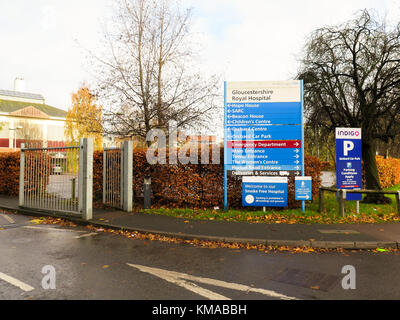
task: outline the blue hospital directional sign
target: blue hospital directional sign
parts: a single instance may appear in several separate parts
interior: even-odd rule
[[[300,165],[302,163],[299,149],[271,149],[261,148],[255,149],[227,149],[228,157],[227,164],[246,164],[252,163],[261,165],[262,164]]]
[[[337,189],[362,189],[362,160],[361,146],[362,142],[361,137],[361,128],[336,128],[336,171]],[[346,194],[346,200],[362,200],[362,194]]]
[[[225,132],[226,132],[226,138],[231,141],[234,140],[283,140],[288,138],[289,136],[291,140],[300,140],[302,133],[301,125],[271,125],[269,126],[249,126],[244,128],[242,127],[228,127]]]
[[[299,177],[295,177],[295,200],[312,200],[312,180],[310,176],[303,176]]]
[[[229,165],[226,165],[226,169],[235,171],[238,170],[251,171],[270,170],[277,171],[275,170],[284,171],[297,171],[302,170],[302,166],[300,165],[266,165],[268,164],[262,165],[242,164],[233,164]]]
[[[245,82],[225,82],[224,89],[224,104],[225,108],[224,121],[225,134],[224,139],[224,207],[227,208],[227,172],[231,171],[236,175],[243,176],[243,194],[247,194],[249,198],[256,195],[247,193],[248,189],[255,190],[250,182],[244,183],[246,176],[239,172],[250,172],[247,177],[267,176],[261,172],[274,173],[274,177],[281,176],[304,174],[304,142],[303,105],[303,85],[301,80],[293,81]],[[266,198],[254,200],[253,205],[268,206],[283,206],[287,204],[287,180],[285,186],[266,183],[260,188],[257,197],[269,192],[273,193],[272,188],[282,191],[286,187],[285,195],[286,199],[281,198],[275,202]],[[252,202],[245,201],[246,197],[244,196],[243,205],[250,206]]]
[[[261,177],[251,176],[249,177],[243,177],[242,184],[242,206],[256,206],[283,207],[287,206],[288,177]]]
[[[301,102],[292,102],[284,103],[271,102],[267,103],[228,103],[226,106],[226,126],[246,126],[263,125],[286,124],[301,124],[301,113],[297,111],[301,109]]]

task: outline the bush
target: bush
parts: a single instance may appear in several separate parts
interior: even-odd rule
[[[11,196],[18,196],[19,192],[19,185],[20,163],[20,152],[11,152],[9,153],[0,153],[0,194]]]
[[[134,201],[138,204],[143,204],[143,181],[146,175],[151,176],[153,196],[152,205],[157,206],[182,207],[202,208],[223,207],[223,196],[224,192],[223,181],[223,148],[220,152],[220,164],[200,164],[201,160],[199,151],[198,164],[183,164],[179,163],[174,165],[168,164],[168,150],[166,151],[167,159],[167,164],[163,165],[159,164],[151,165],[147,162],[145,149],[135,149],[133,155],[133,187]],[[318,193],[318,189],[321,183],[320,177],[322,168],[322,163],[318,158],[311,156],[305,156],[305,174],[311,176],[313,183],[312,192],[314,198]],[[242,184],[240,176],[228,176],[228,201],[230,207],[241,208],[242,200],[241,192]],[[94,179],[93,183],[95,200],[101,201],[102,197],[102,152],[95,152],[94,157]],[[288,190],[289,188],[288,203],[289,207],[299,207],[302,202],[294,200],[294,178],[292,175],[289,179]]]
[[[389,158],[385,159],[384,157],[380,156],[376,156],[377,165],[380,182],[382,188],[387,188],[396,185],[400,183],[400,159],[393,158]]]
[[[152,178],[153,198],[153,204],[157,206],[189,207],[208,208],[216,206],[223,207],[223,148],[220,152],[220,164],[192,164],[184,165],[180,163],[175,165],[168,164],[164,165],[157,164],[151,165],[147,162],[145,149],[135,149],[133,155],[133,186],[134,200],[138,203],[143,203],[143,179],[147,174]],[[0,195],[17,196],[19,191],[20,152],[11,152],[9,153],[0,153]],[[400,183],[400,159],[376,157],[379,176],[382,188],[387,188]],[[98,204],[102,202],[103,168],[103,151],[95,151],[93,157],[93,198]],[[317,196],[321,181],[321,171],[326,164],[315,157],[305,155],[305,174],[312,177],[312,188],[313,198]],[[241,208],[241,177],[228,176],[228,202],[231,207]],[[289,207],[298,207],[300,202],[294,200],[294,177],[289,177],[289,190],[288,201]],[[47,180],[49,173],[46,169],[41,175]]]
[[[145,149],[135,149],[133,155],[133,191],[134,201],[139,204],[143,204],[143,180],[147,174],[152,178],[153,205],[158,206],[202,208],[208,208],[216,206],[223,207],[223,149],[220,150],[220,164],[200,164],[201,156],[199,151],[199,164],[183,164],[179,163],[175,165],[166,164],[164,165],[159,164],[151,165],[147,162]],[[0,181],[0,194],[12,196],[17,196],[19,188],[19,172],[20,152],[0,153],[0,173],[2,177]],[[98,204],[102,203],[103,172],[103,151],[95,151],[93,157],[93,199]],[[318,158],[310,156],[305,156],[305,174],[312,177],[313,185],[312,190],[314,198],[317,194],[321,181],[320,177],[322,164]],[[241,194],[241,177],[228,176],[228,199],[230,207],[240,208],[242,203]],[[289,192],[288,201],[289,207],[298,207],[300,202],[294,200],[294,177],[289,177]],[[47,170],[41,176],[48,178]],[[167,153],[167,163],[168,163],[168,150]]]
[[[29,183],[25,183],[25,192],[37,192],[49,183],[49,179],[51,167],[51,160],[49,156],[46,152],[35,152],[31,157],[26,156],[25,161],[26,166],[25,175],[25,181],[29,181]],[[8,153],[0,153],[0,194],[10,196],[18,196],[19,192],[20,159],[20,152],[12,152]],[[33,177],[31,175],[28,180],[29,173],[26,169],[35,167],[36,173],[39,167],[41,172]]]
[[[322,165],[322,170],[325,171],[335,171],[335,164],[333,162],[327,161],[321,161]]]

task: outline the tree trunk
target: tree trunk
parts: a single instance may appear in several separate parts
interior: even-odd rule
[[[366,184],[364,189],[373,190],[382,190],[380,183],[376,161],[376,149],[375,142],[371,141],[364,141],[363,139],[362,146],[362,155],[364,167],[365,176]],[[383,195],[367,194],[362,202],[367,203],[373,203],[377,204],[390,203],[392,202],[390,198],[388,198]]]

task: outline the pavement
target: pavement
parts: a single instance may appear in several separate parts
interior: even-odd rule
[[[6,210],[17,211],[22,214],[34,216],[44,216],[61,217],[82,225],[89,224],[101,228],[109,228],[157,234],[178,238],[242,243],[284,246],[301,246],[321,248],[365,249],[388,248],[400,248],[400,223],[368,224],[332,224],[328,225],[318,224],[273,224],[218,221],[187,219],[142,213],[128,213],[115,209],[93,209],[93,219],[88,221],[83,220],[79,215],[64,215],[18,207],[18,197],[0,196],[0,208]]]

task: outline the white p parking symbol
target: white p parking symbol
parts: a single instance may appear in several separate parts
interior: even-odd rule
[[[344,140],[343,142],[344,144],[343,148],[344,152],[344,156],[348,156],[348,152],[354,149],[354,143],[351,141]]]

